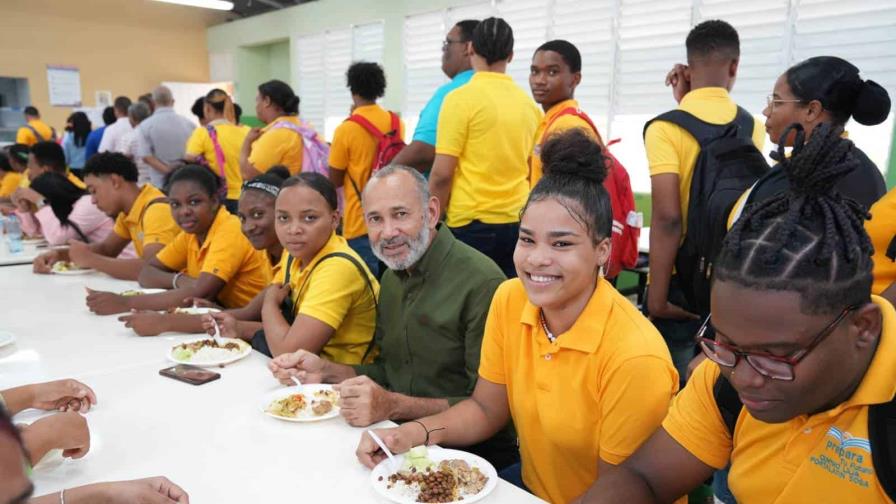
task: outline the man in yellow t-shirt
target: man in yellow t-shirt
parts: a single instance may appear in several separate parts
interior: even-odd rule
[[[350,118],[335,129],[329,156],[330,177],[335,186],[344,188],[344,204],[342,224],[342,233],[351,248],[361,256],[374,275],[378,275],[378,261],[371,249],[361,206],[361,195],[372,173],[373,166],[377,159],[379,141],[363,125]],[[393,129],[393,113],[382,108],[375,102],[385,94],[386,80],[382,67],[378,63],[360,62],[351,65],[347,72],[347,84],[351,92],[353,104],[352,116],[360,116],[361,121],[366,120],[385,135]],[[399,120],[398,137],[404,138],[404,122]]]
[[[553,134],[575,128],[580,128],[597,142],[603,143],[597,131],[581,115],[578,102],[574,98],[574,92],[581,80],[581,55],[577,48],[566,40],[554,40],[542,44],[534,53],[530,69],[529,83],[535,101],[541,105],[545,113],[535,133],[533,150],[530,160],[530,169],[529,178],[530,188],[535,186],[543,174],[542,163],[540,155],[543,143]]]
[[[55,142],[57,139],[55,130],[40,119],[39,111],[34,106],[27,106],[24,110],[26,125],[19,128],[16,135],[16,142],[24,145],[31,146],[39,142],[46,141],[51,141]]]
[[[65,175],[67,179],[80,189],[87,189],[82,180],[66,169],[64,149],[58,144],[50,141],[43,141],[32,145],[29,153],[28,164],[26,172],[28,183],[25,187],[30,186],[30,181],[32,181],[44,173],[52,171]],[[20,188],[23,184],[20,181]]]
[[[871,243],[861,224],[865,211],[843,198],[834,186],[847,172],[841,154],[847,142],[830,129],[813,135],[803,151],[787,162],[791,187],[777,200],[767,200],[750,206],[728,236],[714,264],[714,280],[711,293],[712,314],[697,335],[706,360],[697,367],[685,388],[674,400],[661,428],[615,471],[595,486],[583,501],[590,504],[668,502],[702,484],[715,470],[731,465],[726,481],[737,503],[847,503],[880,504],[893,502],[894,489],[881,484],[896,474],[889,448],[894,444],[892,424],[896,407],[896,311],[888,301],[871,294],[872,268]]]
[[[53,264],[60,260],[69,260],[82,267],[95,269],[116,278],[136,281],[144,263],[170,242],[180,230],[174,221],[165,195],[150,183],[138,188],[138,169],[132,160],[120,153],[107,152],[94,155],[86,164],[83,172],[88,190],[98,208],[116,221],[113,230],[104,241],[88,244],[72,241],[68,250],[54,250],[41,255],[34,262],[34,270],[38,273],[49,273]],[[133,245],[138,258],[117,258],[129,244]]]
[[[698,317],[687,304],[673,271],[678,249],[686,231],[687,213],[692,174],[700,149],[697,140],[678,125],[658,120],[650,124],[645,133],[645,144],[651,178],[652,216],[650,234],[650,285],[647,298],[647,310],[669,345],[675,365],[682,377],[686,376],[686,366],[694,355],[693,335],[699,326]],[[738,107],[728,94],[735,81],[739,60],[739,37],[734,28],[724,21],[713,20],[702,23],[693,28],[686,39],[688,66],[678,65],[667,78],[680,109],[710,124],[726,124],[734,120]],[[760,150],[765,137],[762,123],[755,121],[752,140]]]
[[[489,23],[481,22],[473,32],[471,61],[475,73],[467,85],[454,90],[445,97],[439,117],[437,131],[436,156],[430,178],[431,193],[439,198],[445,213],[446,222],[455,237],[493,259],[508,277],[516,277],[512,256],[518,238],[519,214],[528,194],[528,159],[532,151],[534,135],[542,114],[531,98],[506,75],[506,68],[513,56],[513,33],[509,25],[501,18],[488,18]]]

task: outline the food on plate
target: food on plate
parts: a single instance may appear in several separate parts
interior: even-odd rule
[[[263,409],[274,416],[288,418],[300,418],[311,419],[328,415],[335,411],[339,393],[329,388],[310,391],[306,389],[304,393],[296,393],[273,400]]]
[[[418,472],[428,469],[436,468],[436,464],[433,461],[429,459],[427,449],[424,445],[414,447],[406,453],[402,469],[403,471],[408,472],[414,470]]]
[[[469,463],[461,459],[446,459],[436,465],[428,457],[426,447],[418,446],[406,453],[403,468],[388,477],[387,489],[405,493],[423,503],[445,503],[460,500],[477,494],[483,490],[489,478],[476,467],[471,467]]]
[[[333,402],[326,400],[313,400],[311,407],[312,413],[317,416],[322,416],[332,411],[333,407]]]
[[[75,271],[85,269],[79,267],[73,263],[68,261],[58,261],[52,265],[52,271],[57,272]]]
[[[180,344],[173,347],[171,353],[173,358],[179,361],[188,362],[206,362],[222,360],[232,357],[236,354],[242,353],[246,349],[247,344],[239,340],[223,338],[219,341],[218,339],[210,338]]]
[[[268,406],[267,411],[278,416],[290,418],[296,418],[300,412],[304,410],[307,404],[303,394],[292,394],[283,398],[272,401],[270,405]]]
[[[125,290],[120,293],[121,296],[129,297],[141,295],[143,294],[143,291],[139,290]]]
[[[313,393],[315,399],[328,401],[335,404],[339,398],[339,393],[335,390],[331,388],[324,389],[318,390]]]
[[[192,307],[185,307],[169,308],[167,313],[174,313],[194,315],[202,315],[210,313],[220,312],[218,308],[190,306]]]

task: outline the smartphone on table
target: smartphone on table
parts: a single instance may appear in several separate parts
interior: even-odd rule
[[[219,379],[221,374],[196,366],[187,364],[179,364],[174,366],[160,370],[159,374],[173,379],[194,385],[201,385]]]

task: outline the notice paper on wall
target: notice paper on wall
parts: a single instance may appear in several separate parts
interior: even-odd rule
[[[52,106],[79,107],[82,103],[81,97],[80,74],[78,68],[67,66],[54,66],[48,65],[47,70],[49,101]]]

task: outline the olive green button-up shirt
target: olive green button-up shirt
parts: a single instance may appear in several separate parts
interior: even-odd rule
[[[485,323],[494,292],[505,277],[499,267],[488,257],[456,239],[445,225],[441,225],[429,248],[417,264],[405,271],[386,271],[381,281],[375,337],[380,353],[372,364],[353,366],[359,375],[366,375],[389,390],[414,397],[445,398],[451,405],[470,396],[477,381],[481,345]]]

